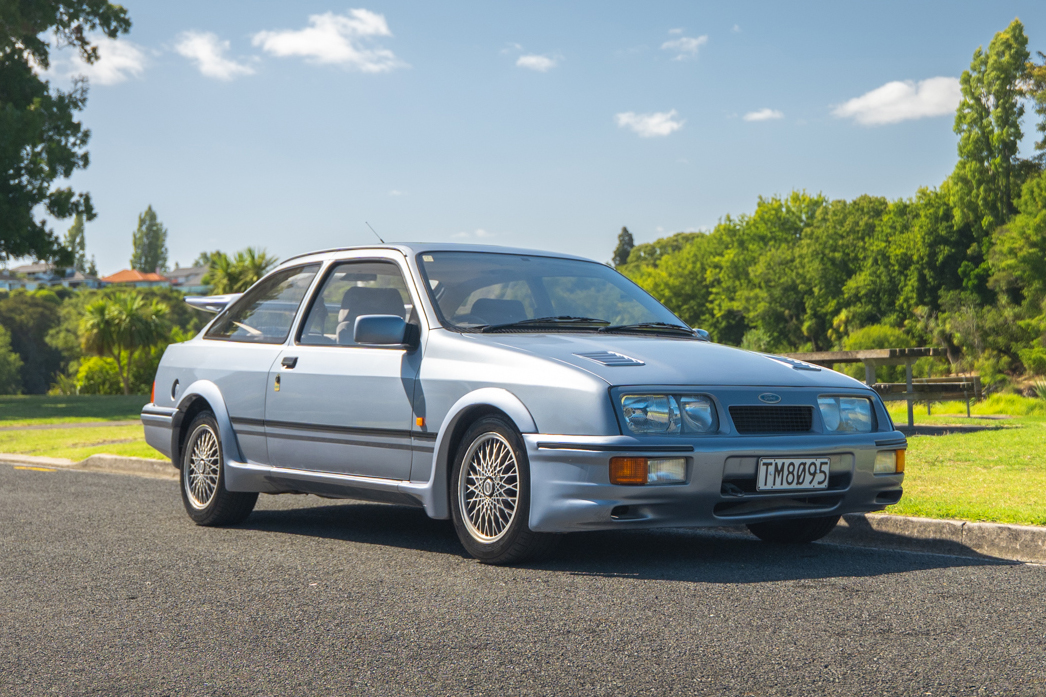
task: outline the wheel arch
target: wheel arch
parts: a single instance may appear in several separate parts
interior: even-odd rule
[[[436,439],[429,479],[424,486],[423,501],[427,514],[433,518],[446,519],[450,517],[449,498],[449,480],[451,463],[463,436],[471,424],[484,416],[495,415],[503,417],[521,433],[537,433],[537,428],[531,413],[517,396],[502,388],[483,388],[465,395],[455,403],[444,420]]]
[[[198,380],[187,387],[179,400],[176,412],[172,421],[172,460],[177,468],[181,467],[182,454],[181,449],[188,429],[196,415],[203,411],[210,411],[218,422],[224,457],[228,459],[244,461],[231,422],[225,402],[218,387],[212,381]]]

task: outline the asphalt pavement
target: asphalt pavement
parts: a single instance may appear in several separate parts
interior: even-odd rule
[[[263,496],[249,522],[234,529],[194,527],[183,512],[176,482],[93,472],[37,471],[0,464],[0,695],[338,695],[342,694],[601,695],[1046,694],[1046,566],[818,544],[780,548],[745,537],[681,530],[573,535],[548,560],[516,568],[485,567],[464,556],[448,521],[430,521],[420,509],[296,496]]]

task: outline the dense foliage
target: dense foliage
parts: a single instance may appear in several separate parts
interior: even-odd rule
[[[804,192],[759,199],[753,213],[726,217],[709,233],[682,233],[634,247],[621,269],[691,324],[709,330],[717,341],[765,351],[816,350],[930,345],[947,347],[950,364],[935,369],[979,370],[989,383],[1021,373],[1046,374],[1046,175],[1040,170],[1046,139],[1037,145],[1040,154],[1024,160],[1018,155],[1025,96],[1044,120],[1037,130],[1046,134],[1046,67],[1029,61],[1023,26],[1017,21],[995,36],[986,52],[979,48],[961,80],[962,98],[955,118],[959,157],[954,173],[938,187],[920,189],[913,198],[893,201],[866,195],[846,202]],[[924,361],[923,372],[935,368]]]
[[[162,272],[167,270],[167,230],[158,219],[157,215],[150,205],[146,210],[138,216],[138,223],[132,237],[132,255],[130,261],[130,265],[132,269],[144,272]]]
[[[131,28],[125,9],[102,0],[6,0],[0,3],[0,262],[9,258],[30,257],[72,263],[70,254],[39,214],[43,212],[60,219],[80,213],[89,220],[95,217],[89,195],[54,186],[55,180],[69,177],[75,170],[88,166],[88,154],[85,148],[90,134],[74,116],[86,105],[87,82],[78,79],[69,91],[54,89],[39,74],[48,68],[51,46],[46,39],[52,33],[58,45],[72,45],[88,64],[98,59],[97,47],[90,42],[90,32],[97,31],[111,38]]]

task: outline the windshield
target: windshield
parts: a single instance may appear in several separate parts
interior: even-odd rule
[[[676,328],[674,332],[689,328],[656,300],[621,274],[599,263],[550,257],[482,252],[430,252],[418,254],[418,262],[431,297],[445,327],[467,331],[482,331],[506,329],[521,330],[600,331],[620,329],[642,331]]]

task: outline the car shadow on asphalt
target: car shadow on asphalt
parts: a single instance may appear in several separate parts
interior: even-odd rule
[[[715,529],[650,529],[575,533],[563,536],[557,548],[543,559],[525,563],[520,568],[575,575],[707,583],[743,584],[791,580],[868,577],[945,568],[1013,564],[996,558],[953,556],[834,544],[821,542],[805,545],[778,545],[765,543],[744,532]],[[468,559],[449,521],[429,519],[420,508],[349,501],[332,505],[272,508],[255,511],[240,529],[305,536],[408,549]]]

